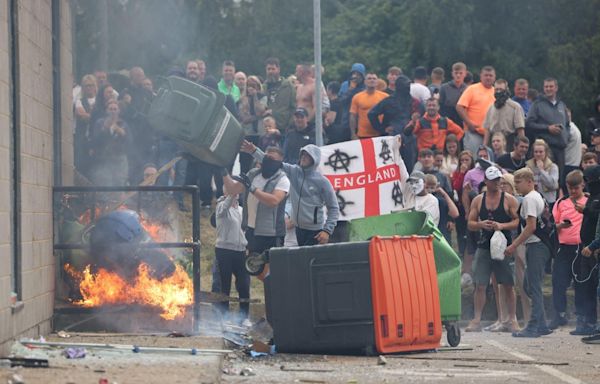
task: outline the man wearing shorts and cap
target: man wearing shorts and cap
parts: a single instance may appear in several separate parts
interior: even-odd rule
[[[516,318],[516,305],[513,274],[508,258],[501,260],[492,260],[490,250],[490,240],[496,231],[501,231],[507,240],[507,245],[511,244],[511,231],[517,228],[519,221],[517,212],[518,202],[514,197],[500,190],[501,171],[495,166],[490,166],[485,171],[484,182],[487,190],[475,197],[471,204],[468,220],[468,230],[473,231],[479,231],[480,235],[474,260],[473,271],[475,285],[474,300],[474,317],[466,328],[466,332],[477,332],[482,330],[481,317],[486,300],[486,290],[490,280],[491,272],[495,275],[497,282],[502,286],[509,309],[509,320],[507,324],[503,324],[507,331],[516,332],[519,328]]]

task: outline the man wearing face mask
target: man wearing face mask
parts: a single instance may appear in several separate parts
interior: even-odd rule
[[[436,225],[439,226],[440,216],[440,212],[438,200],[435,196],[428,192],[425,186],[426,175],[420,171],[414,171],[409,175],[405,164],[401,155],[397,159],[397,164],[400,170],[400,184],[402,195],[402,201],[400,211],[409,210],[413,210],[427,212]],[[396,135],[396,145],[395,152],[401,145],[401,137]]]
[[[250,170],[247,174],[233,177],[229,176],[226,168],[222,169],[223,182],[229,194],[244,194],[244,206],[242,223],[248,243],[247,248],[250,252],[261,253],[270,248],[282,245],[285,234],[285,200],[290,188],[290,181],[282,169],[283,154],[278,147],[268,147],[264,156],[260,159],[261,167]]]
[[[383,135],[401,135],[402,139],[400,150],[401,155],[405,162],[408,171],[412,171],[417,159],[417,144],[415,136],[410,133],[405,133],[404,128],[410,123],[412,118],[418,119],[423,112],[419,101],[410,95],[410,79],[404,75],[400,75],[396,80],[395,87],[395,92],[389,97],[382,100],[369,111],[367,115],[372,127]]]
[[[512,148],[516,136],[524,137],[525,121],[523,109],[520,104],[510,98],[510,93],[507,81],[503,79],[497,79],[494,84],[494,92],[495,102],[487,111],[483,125],[485,130],[484,139],[484,144],[490,146],[490,139],[494,133],[499,132],[503,133],[506,139],[507,148]]]
[[[300,157],[299,164],[283,163],[283,170],[290,180],[291,185],[290,200],[292,208],[291,218],[296,226],[296,234],[298,245],[303,246],[328,243],[330,237],[333,233],[339,216],[339,208],[337,198],[333,187],[327,178],[320,173],[317,169],[321,159],[320,149],[316,145],[310,144],[300,149]],[[257,161],[264,161],[265,154],[252,143],[244,141],[241,150],[254,156]]]

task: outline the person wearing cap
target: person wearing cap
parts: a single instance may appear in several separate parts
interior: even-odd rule
[[[293,129],[289,130],[285,137],[284,144],[284,162],[292,164],[297,164],[300,159],[300,149],[306,145],[315,143],[315,129],[313,124],[309,122],[309,113],[304,107],[298,107],[295,111],[293,116],[294,120]]]
[[[600,164],[600,128],[598,128],[591,131],[591,145],[587,152],[590,152],[596,154],[598,164],[599,162]]]
[[[531,300],[531,317],[525,328],[512,334],[515,337],[535,338],[552,333],[546,324],[543,293],[542,289],[546,263],[550,257],[550,250],[535,233],[538,219],[544,211],[545,207],[544,198],[535,190],[534,175],[530,168],[521,168],[514,173],[514,179],[517,192],[524,196],[519,211],[521,232],[505,250],[505,255],[510,258],[515,252],[518,246],[525,243],[526,249],[526,291]]]
[[[511,230],[516,229],[519,222],[517,211],[518,203],[514,197],[500,190],[501,171],[496,166],[490,166],[485,171],[484,182],[487,190],[478,196],[472,201],[468,219],[468,229],[472,231],[479,231],[480,235],[474,260],[473,269],[473,278],[475,283],[474,304],[474,317],[466,328],[466,332],[477,332],[482,330],[481,323],[481,316],[486,300],[486,291],[492,272],[504,292],[508,305],[509,321],[498,329],[513,332],[519,331],[519,326],[516,317],[516,305],[513,276],[508,257],[501,260],[492,260],[490,250],[490,240],[496,231],[501,231],[506,238],[507,244],[511,244],[512,237]]]
[[[437,198],[427,191],[425,187],[426,179],[426,175],[420,171],[413,171],[409,176],[405,163],[401,156],[398,156],[396,161],[400,171],[400,186],[402,194],[402,201],[399,203],[400,207],[399,211],[410,210],[427,212],[437,227],[439,225],[440,215],[439,203]],[[396,135],[396,141],[394,142],[396,146],[395,151],[398,151],[401,145],[401,137]]]

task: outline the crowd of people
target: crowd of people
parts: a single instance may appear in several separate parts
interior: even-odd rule
[[[398,65],[390,67],[384,79],[358,62],[352,65],[347,79],[316,85],[313,65],[298,63],[294,74],[283,78],[278,58],[268,58],[265,63],[265,75],[247,75],[228,60],[223,62],[220,81],[207,74],[206,64],[201,60],[189,60],[183,68],[173,67],[166,75],[183,77],[226,95],[226,107],[242,124],[246,138],[239,157],[241,176],[230,177],[231,166],[224,169],[187,157],[157,181],[164,185],[198,184],[203,206],[210,207],[216,197],[218,265],[226,266],[214,275],[228,286],[216,289],[228,294],[233,272],[241,297],[249,295],[249,282],[242,267],[246,250],[259,253],[271,247],[292,244],[306,245],[329,242],[339,217],[334,189],[317,170],[321,154],[316,144],[315,120],[323,120],[325,144],[390,135],[397,136],[405,208],[426,211],[463,258],[462,286],[474,285],[474,316],[466,331],[482,331],[481,317],[489,286],[493,287],[497,299],[498,321],[487,329],[512,332],[516,337],[540,337],[568,323],[566,289],[574,285],[576,325],[572,335],[600,335],[596,317],[598,276],[594,255],[600,247],[600,229],[597,234],[600,193],[600,95],[584,128],[575,126],[566,103],[560,99],[558,80],[546,77],[539,92],[529,87],[527,79],[515,79],[512,88],[507,80],[497,78],[493,66],[481,67],[478,83],[462,62],[451,65],[451,80],[445,82],[445,69],[416,67],[409,78]],[[79,174],[98,185],[139,184],[149,168],[155,171],[180,153],[177,143],[154,133],[144,113],[155,95],[152,82],[140,67],[130,69],[128,86],[117,90],[111,86],[103,70],[85,76],[74,90],[75,134],[75,166]],[[552,273],[553,315],[547,324],[544,311],[542,288],[544,273]],[[492,245],[501,234],[506,242],[505,258],[492,257]],[[525,327],[521,329],[516,314],[516,292],[520,294]],[[315,89],[321,91],[323,116],[316,116]],[[177,196],[180,209],[187,210],[182,198]]]

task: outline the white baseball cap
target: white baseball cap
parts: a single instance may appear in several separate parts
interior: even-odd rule
[[[486,179],[491,181],[496,180],[502,177],[502,174],[500,170],[495,166],[489,166],[485,171],[485,177]]]

